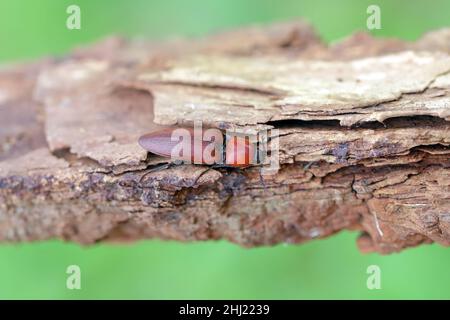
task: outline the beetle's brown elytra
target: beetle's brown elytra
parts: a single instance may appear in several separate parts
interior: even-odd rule
[[[209,165],[218,164],[222,164],[233,167],[245,167],[255,163],[254,159],[256,152],[256,147],[254,143],[251,143],[249,137],[233,135],[229,136],[224,139],[223,133],[218,129],[211,128],[204,130],[186,127],[178,128],[171,127],[143,135],[139,139],[139,144],[146,150],[152,153],[175,160],[197,164],[205,164]]]

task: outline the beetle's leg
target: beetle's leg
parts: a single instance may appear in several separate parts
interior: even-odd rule
[[[191,185],[191,187],[194,187],[200,178],[212,169],[215,167],[213,166],[209,166],[208,168],[199,175]]]
[[[264,180],[264,179],[262,175],[261,170],[259,170],[259,176],[260,182],[263,186],[264,190],[264,193],[267,189],[267,187]]]
[[[140,185],[142,181],[148,174],[162,170],[168,169],[169,168],[178,164],[170,162],[168,163],[160,164],[148,170],[145,174],[141,176],[138,183]]]
[[[192,187],[196,184],[201,177],[207,173],[212,169],[225,168],[231,168],[238,171],[242,174],[243,172],[241,168],[237,168],[232,166],[229,166],[221,164],[213,164],[215,165],[210,165],[207,170],[203,171],[195,180],[191,186]]]
[[[308,170],[315,161],[312,161],[308,163],[303,167],[304,170]]]

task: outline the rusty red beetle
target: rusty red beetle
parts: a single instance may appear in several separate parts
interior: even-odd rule
[[[201,164],[225,166],[241,168],[256,163],[256,144],[251,142],[249,136],[235,135],[225,135],[225,140],[223,133],[218,129],[210,128],[205,130],[187,127],[175,128],[171,127],[143,135],[139,139],[139,143],[146,151],[175,160],[197,164]]]

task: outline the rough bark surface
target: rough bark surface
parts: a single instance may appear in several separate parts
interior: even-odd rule
[[[111,38],[89,47],[76,50],[64,59],[51,59],[0,69],[0,240],[10,242],[42,240],[56,238],[87,244],[103,241],[121,241],[148,238],[176,239],[180,241],[224,239],[246,246],[298,243],[331,235],[345,229],[360,231],[358,245],[362,251],[388,253],[425,243],[450,244],[450,28],[431,32],[412,44],[394,39],[375,39],[365,33],[358,33],[331,45],[324,44],[309,25],[302,21],[262,27],[252,27],[194,40],[181,40],[157,43]],[[242,169],[211,169],[205,166],[182,165],[151,172],[152,168],[169,160],[146,152],[136,143],[139,136],[167,125],[190,125],[196,120],[221,129],[240,127],[249,129],[274,128],[279,129],[280,169],[275,175],[261,176],[259,166]]]

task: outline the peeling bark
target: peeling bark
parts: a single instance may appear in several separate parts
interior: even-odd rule
[[[130,241],[146,238],[174,239],[181,241],[225,239],[248,247],[281,243],[298,243],[328,236],[345,229],[360,231],[358,245],[362,251],[388,253],[425,243],[450,244],[450,60],[448,42],[450,30],[445,29],[430,33],[412,44],[394,39],[378,39],[359,33],[329,46],[325,45],[310,26],[301,21],[264,27],[252,27],[199,39],[155,43],[113,38],[75,51],[63,60],[49,60],[1,69],[0,74],[0,240],[9,242],[42,240],[56,238],[87,244],[103,241]],[[274,175],[261,175],[259,167],[236,169],[189,165],[169,166],[162,170],[151,170],[169,160],[146,152],[136,144],[139,136],[167,125],[190,125],[196,120],[221,129],[237,127],[250,129],[277,128],[279,133],[281,169]]]

